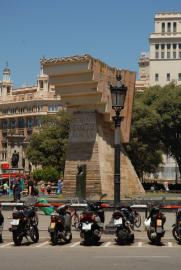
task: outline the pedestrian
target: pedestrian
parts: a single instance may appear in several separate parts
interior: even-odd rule
[[[51,193],[51,182],[48,182],[48,184],[46,188],[47,190],[47,194],[50,195]]]
[[[2,213],[1,208],[0,209],[0,243],[3,243],[2,234],[4,221],[4,217]]]
[[[63,179],[60,177],[58,180],[57,189],[57,193],[60,194],[62,193]]]
[[[3,185],[3,195],[8,195],[8,191],[9,187],[6,181]]]
[[[23,177],[20,177],[19,183],[20,182],[21,191],[24,191],[25,185],[25,181]]]
[[[28,195],[29,195],[33,196],[34,194],[34,182],[31,176],[28,182]]]
[[[44,183],[42,183],[40,187],[40,191],[44,194],[45,194],[46,188]]]
[[[21,196],[21,187],[19,182],[19,178],[17,177],[16,176],[15,184],[13,190],[14,200],[15,202],[20,200]]]

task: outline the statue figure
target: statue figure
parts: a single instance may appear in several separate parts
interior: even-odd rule
[[[11,163],[12,167],[17,168],[18,167],[19,157],[19,153],[15,152],[17,151],[15,149],[13,155],[12,153]]]
[[[79,164],[77,165],[76,182],[76,196],[80,199],[85,199],[86,197],[86,164]]]
[[[79,164],[77,167],[77,176],[79,176],[83,175],[84,171],[83,170],[83,166]]]

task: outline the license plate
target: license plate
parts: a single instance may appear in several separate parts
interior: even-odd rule
[[[157,233],[162,233],[162,227],[157,227],[156,230]]]
[[[55,223],[51,223],[50,226],[51,229],[54,229],[55,227]]]
[[[93,224],[89,223],[87,224],[85,223],[82,224],[82,229],[85,230],[91,230],[91,225]]]
[[[121,225],[122,223],[122,218],[118,218],[120,219],[114,219],[114,225],[116,226],[117,225]]]
[[[162,220],[161,219],[157,219],[157,226],[162,226]]]
[[[19,225],[19,219],[14,219],[11,221],[11,225],[15,225],[15,226]]]

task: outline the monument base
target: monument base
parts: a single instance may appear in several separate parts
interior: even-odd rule
[[[70,129],[70,134],[64,176],[64,181],[63,194],[65,198],[76,197],[76,184],[77,166],[80,164],[86,164],[86,198],[99,198],[100,194],[106,193],[107,195],[106,199],[113,200],[114,194],[114,130],[112,127],[110,122],[105,122],[102,114],[92,111],[83,111],[79,112],[74,112]],[[128,197],[134,195],[139,195],[144,193],[144,190],[139,180],[131,163],[122,146],[121,157],[121,197]]]

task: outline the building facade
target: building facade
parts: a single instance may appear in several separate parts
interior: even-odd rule
[[[172,82],[173,82],[179,85],[181,84],[181,13],[173,12],[163,12],[159,13],[156,13],[154,19],[154,26],[155,30],[149,37],[149,53],[142,53],[139,62],[139,80],[136,81],[136,88],[138,91],[151,86],[158,85],[163,86]]]
[[[7,161],[10,165],[10,169],[12,166],[12,155],[16,152],[19,157],[18,168],[28,172],[31,170],[31,165],[26,157],[25,152],[26,147],[30,137],[32,133],[38,129],[41,125],[41,117],[49,114],[53,114],[57,112],[62,107],[61,104],[60,96],[56,95],[53,87],[49,83],[48,76],[44,74],[42,70],[38,78],[37,83],[35,86],[28,87],[14,88],[10,77],[11,73],[10,69],[7,66],[3,71],[3,77],[1,82],[0,80],[0,163]]]
[[[157,85],[164,86],[172,82],[180,86],[181,82],[181,12],[161,12],[155,14],[154,21],[154,31],[149,37],[149,53],[142,53],[138,62],[139,66],[139,80],[136,81],[135,87],[137,91],[143,91],[148,87]],[[173,180],[178,180],[180,176],[178,166],[175,160],[169,156],[164,156],[164,165],[160,168],[160,172],[157,174],[158,179]]]

